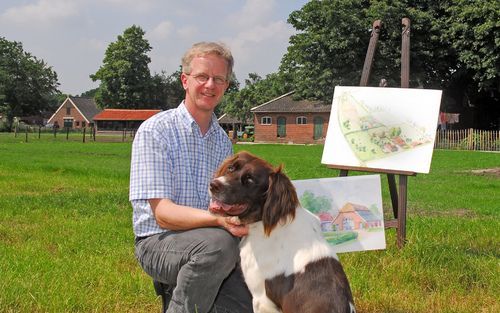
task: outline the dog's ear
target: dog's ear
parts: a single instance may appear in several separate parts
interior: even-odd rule
[[[263,209],[263,217],[262,217],[265,235],[269,236],[271,232],[278,223],[286,223],[289,219],[292,220],[295,216],[295,211],[299,203],[295,188],[288,177],[282,172],[282,165],[281,165],[271,173],[269,179],[269,186],[265,203]]]

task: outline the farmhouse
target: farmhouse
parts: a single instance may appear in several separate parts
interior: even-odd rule
[[[331,105],[327,105],[320,101],[298,100],[300,101],[293,100],[292,96],[294,92],[292,91],[251,109],[254,114],[255,134],[254,142],[283,143],[300,143],[304,144],[323,143],[325,138],[331,109]]]
[[[365,206],[351,203],[348,202],[341,208],[338,214],[335,218],[333,222],[333,228],[338,231],[353,230],[364,229],[378,227],[382,227],[382,220],[374,214]]]
[[[56,127],[73,128],[77,129],[87,127],[92,127],[94,124],[93,116],[102,111],[97,106],[95,102],[92,98],[78,97],[67,97],[47,122],[47,124],[52,124]]]
[[[333,217],[330,213],[326,212],[322,212],[318,214],[320,221],[322,231],[326,231],[326,232],[334,230],[333,229]]]
[[[134,130],[138,129],[141,123],[152,116],[162,111],[158,109],[157,110],[147,109],[142,110],[122,109],[106,109],[101,112],[93,117],[96,124],[97,131],[115,131],[130,130]]]

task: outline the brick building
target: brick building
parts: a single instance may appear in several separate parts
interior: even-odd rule
[[[47,122],[47,124],[51,124],[56,127],[76,129],[87,127],[92,127],[94,124],[93,117],[101,111],[97,106],[95,102],[92,98],[78,97],[67,97]]]
[[[338,214],[332,222],[334,230],[339,231],[344,231],[364,229],[382,227],[382,218],[377,216],[366,207],[362,205],[350,203],[348,202],[340,209]]]
[[[290,92],[251,109],[254,114],[255,134],[254,142],[269,143],[299,143],[303,144],[324,143],[326,135],[331,108],[331,104],[325,104],[320,101],[298,100],[300,101],[293,100],[292,96],[293,92]]]

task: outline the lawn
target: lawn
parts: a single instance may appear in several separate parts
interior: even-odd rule
[[[9,134],[0,134],[0,312],[160,312],[160,301],[155,297],[151,280],[138,267],[133,254],[132,211],[127,199],[131,143],[113,143],[54,140],[49,137],[29,140]],[[407,244],[403,249],[396,248],[395,229],[386,230],[388,246],[386,250],[351,253],[339,255],[350,280],[358,312],[500,312],[500,174],[471,171],[500,167],[500,153],[436,150],[434,155],[430,174],[408,178],[408,199]],[[300,179],[338,176],[338,172],[320,164],[322,146],[252,145],[235,145],[235,151],[248,150],[276,164],[283,163],[287,174],[293,179]],[[385,213],[391,212],[386,176],[382,176]]]

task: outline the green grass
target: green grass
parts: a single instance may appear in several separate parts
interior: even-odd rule
[[[0,134],[0,312],[158,312],[161,302],[155,297],[151,280],[138,266],[133,255],[132,211],[127,199],[131,143],[112,143],[53,140],[49,137],[25,142],[23,137],[14,138],[12,134]],[[386,250],[351,253],[340,255],[351,284],[359,312],[500,312],[500,176],[472,174],[470,170],[500,167],[500,153],[448,151],[434,151],[431,173],[409,178],[408,197],[407,246],[401,250],[396,247],[394,229],[386,230],[388,246]],[[287,174],[293,179],[335,177],[339,173],[320,164],[322,146],[252,145],[236,145],[235,150],[247,150],[265,158],[275,165],[283,163]],[[384,207],[387,214],[391,212],[386,176],[382,176]]]

